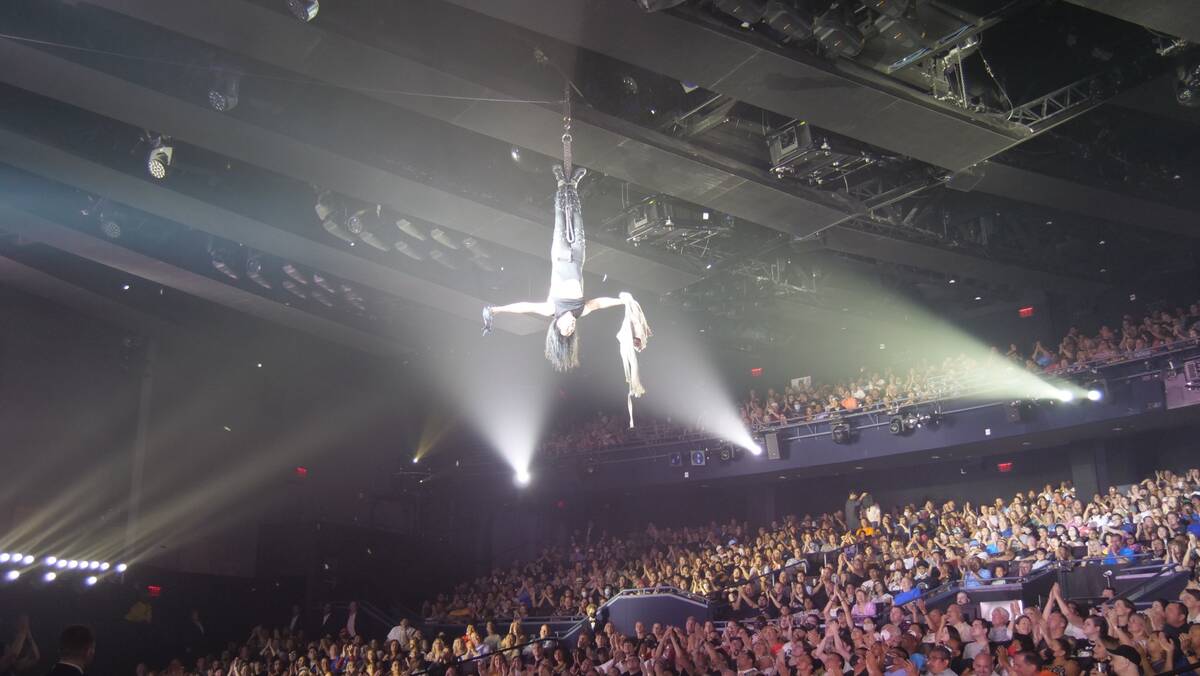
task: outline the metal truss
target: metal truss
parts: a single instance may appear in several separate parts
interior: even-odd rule
[[[1104,97],[1098,95],[1102,89],[1101,76],[1093,76],[1064,87],[1012,109],[1007,116],[1009,122],[1035,134],[1101,103]]]

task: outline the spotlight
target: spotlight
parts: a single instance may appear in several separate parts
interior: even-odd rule
[[[33,564],[35,559],[33,555],[26,554],[22,559],[22,563],[25,565],[29,565]]]
[[[849,422],[842,420],[831,422],[831,437],[835,444],[850,444],[853,440],[853,431]]]
[[[416,465],[419,461],[419,457],[413,457],[412,459],[412,463]]]
[[[517,485],[523,487],[528,485],[532,479],[528,469],[520,469],[515,472],[514,480]]]
[[[52,582],[57,578],[57,574],[53,572],[46,572],[42,578],[44,582],[48,583]]]
[[[451,235],[441,228],[434,228],[431,232],[431,237],[438,243],[450,249],[455,250],[459,250],[459,244]]]
[[[1101,390],[1095,389],[1091,389],[1087,391],[1086,397],[1089,401],[1096,402],[1102,400],[1103,394]]]
[[[248,278],[263,288],[269,290],[273,288],[271,284],[263,274],[263,268],[261,260],[261,254],[256,253],[247,256],[246,267],[246,274]]]
[[[88,568],[92,570],[98,570],[100,567],[100,563],[97,561],[90,561],[88,564]]]
[[[44,559],[45,566],[52,566],[56,564],[58,560],[55,556],[49,556]]]
[[[287,6],[289,10],[296,18],[306,22],[312,21],[317,15],[319,11],[319,0],[287,0]]]
[[[226,248],[214,242],[209,246],[212,267],[232,280],[239,280],[239,275],[233,264],[233,259],[235,255],[226,250]]]
[[[118,563],[116,567],[116,572],[121,573],[125,572],[128,568],[127,564],[123,563]]]
[[[747,446],[747,449],[752,455],[757,456],[761,455],[763,452],[763,448],[759,444],[755,443]]]
[[[894,435],[902,435],[905,431],[902,417],[898,416],[893,416],[890,421],[889,426],[889,432]]]
[[[396,221],[396,225],[399,230],[405,234],[419,241],[425,241],[427,238],[426,233],[419,227],[406,219],[401,218]]]
[[[110,568],[110,564],[107,562],[102,562],[99,568],[103,571],[108,571]]]
[[[1179,65],[1176,72],[1175,91],[1177,103],[1186,107],[1200,107],[1200,61],[1191,61]]]
[[[8,553],[0,553],[0,563],[8,563],[12,556]]]
[[[110,239],[119,239],[122,235],[122,229],[120,225],[113,220],[102,216],[100,222],[100,228],[103,234]]]
[[[69,560],[67,566],[71,570],[79,568],[80,562],[76,560]]]
[[[64,559],[60,559],[56,562],[55,567],[59,569],[65,569],[68,565],[68,561]]]
[[[313,299],[318,301],[321,304],[328,308],[334,308],[334,301],[326,294],[317,290],[312,290],[310,295]]]
[[[1070,402],[1074,400],[1074,393],[1067,389],[1059,389],[1056,394],[1057,399],[1062,402],[1066,403]]]
[[[213,109],[219,112],[228,112],[237,106],[240,87],[240,77],[237,73],[228,71],[219,71],[216,76],[213,85],[208,92],[208,102]]]
[[[93,586],[97,584],[98,579],[95,575],[85,578],[85,586]]]
[[[20,572],[16,570],[9,570],[5,575],[5,579],[10,582],[17,580],[20,576]]]
[[[312,277],[313,283],[330,294],[336,294],[337,290],[329,280],[324,276],[318,273],[313,273]]]
[[[305,275],[292,263],[286,263],[281,268],[284,273],[290,278],[299,284],[306,285],[309,283]]]
[[[167,176],[173,160],[173,147],[169,145],[167,137],[157,136],[150,140],[151,148],[147,156],[147,168],[150,175],[157,180],[164,180]]]

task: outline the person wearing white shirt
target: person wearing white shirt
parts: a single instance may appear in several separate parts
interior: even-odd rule
[[[411,646],[412,639],[415,629],[411,627],[408,618],[403,618],[400,623],[392,628],[387,635],[387,642],[389,643],[394,640],[398,642],[400,649],[407,652]]]

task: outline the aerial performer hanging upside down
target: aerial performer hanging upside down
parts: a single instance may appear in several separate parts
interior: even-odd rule
[[[645,349],[651,332],[639,303],[628,292],[621,292],[617,298],[598,297],[585,300],[583,286],[583,270],[585,258],[585,238],[578,188],[579,182],[586,174],[586,168],[577,167],[572,170],[571,155],[570,113],[568,105],[564,120],[564,163],[553,168],[558,185],[555,200],[555,221],[551,251],[551,274],[548,297],[544,302],[518,302],[506,305],[484,307],[483,314],[485,336],[491,333],[495,314],[507,313],[540,315],[552,319],[547,329],[545,341],[545,356],[557,372],[566,372],[579,366],[579,338],[577,326],[579,320],[597,310],[620,306],[625,307],[625,315],[617,336],[629,391],[627,397],[630,427],[634,426],[632,410],[632,399],[643,395],[645,391],[639,379],[637,353]]]

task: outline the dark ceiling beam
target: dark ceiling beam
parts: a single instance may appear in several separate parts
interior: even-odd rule
[[[186,226],[243,244],[304,266],[322,271],[351,282],[415,301],[472,322],[477,321],[484,301],[413,275],[393,269],[255,220],[81,158],[63,150],[0,128],[0,155],[8,164],[33,174],[73,186],[85,191]],[[525,317],[504,317],[503,329],[522,335],[544,330],[544,323]]]
[[[979,169],[983,179],[973,188],[978,191],[1111,222],[1116,222],[1192,237],[1200,236],[1200,213],[1195,212],[1075,182],[996,162],[988,162]]]
[[[876,234],[838,227],[823,234],[821,239],[830,250],[933,271],[994,284],[1011,285],[1018,281],[1024,286],[1085,294],[1093,293],[1102,288],[1102,284],[1086,280],[1023,268],[961,253],[949,252],[937,247],[895,239]]]
[[[965,114],[906,91],[904,87],[844,60],[832,62],[785,47],[754,43],[744,37],[667,12],[644,13],[632,2],[596,2],[592,0],[445,0],[445,1],[681,80],[885,149],[958,172],[1022,141],[1029,136],[968,118]]]
[[[1155,0],[1148,2],[1139,2],[1127,0],[1067,0],[1073,4],[1169,35],[1180,37],[1195,43],[1200,43],[1200,13],[1194,0]]]
[[[560,156],[562,113],[559,106],[507,101],[441,99],[396,93],[417,91],[480,99],[511,99],[523,97],[456,74],[434,54],[426,54],[437,68],[319,27],[321,22],[301,23],[285,14],[239,0],[209,0],[204,3],[162,3],[151,0],[84,0],[92,4],[289,71],[360,92],[371,98],[553,157]],[[793,235],[804,235],[848,218],[850,209],[827,193],[777,181],[764,171],[627,122],[581,109],[573,125],[575,162],[654,192],[664,193]],[[404,12],[454,12],[453,20],[431,14],[409,17],[409,24],[437,35],[433,48],[453,51],[457,59],[470,59],[479,73],[491,68],[515,74],[534,66],[532,46],[507,62],[507,50],[481,50],[464,39],[464,34],[496,34],[505,24],[475,13],[464,11],[435,2],[426,2],[419,7],[406,7]],[[562,97],[557,87],[545,96]],[[441,28],[429,27],[435,19],[441,21]]]
[[[169,135],[248,164],[304,180],[364,201],[392,207],[400,212],[545,259],[548,255],[550,226],[392,173],[343,155],[146,88],[10,40],[0,39],[0,59],[12,67],[0,70],[0,81],[129,124]],[[601,262],[612,278],[658,293],[684,286],[699,278],[694,274],[642,257],[597,244],[588,247],[593,262]],[[329,246],[317,245],[327,255],[344,252]],[[358,264],[371,267],[366,259],[352,257]],[[329,265],[310,263],[333,273]],[[478,315],[478,301],[472,314]],[[508,328],[521,328],[520,322]]]
[[[76,256],[82,257],[141,278],[287,327],[305,332],[325,340],[379,356],[394,357],[412,353],[413,349],[388,339],[361,331],[274,301],[236,287],[193,272],[188,271],[25,211],[0,202],[0,228]],[[102,298],[89,312],[95,312],[112,302]],[[127,308],[118,317],[129,317]],[[41,284],[50,289],[50,283],[44,279]],[[53,285],[61,293],[61,285]]]
[[[40,297],[117,327],[145,335],[160,335],[170,325],[157,318],[82,287],[76,285],[9,257],[0,256],[0,283],[32,295]],[[11,220],[0,214],[0,228],[6,227]]]

